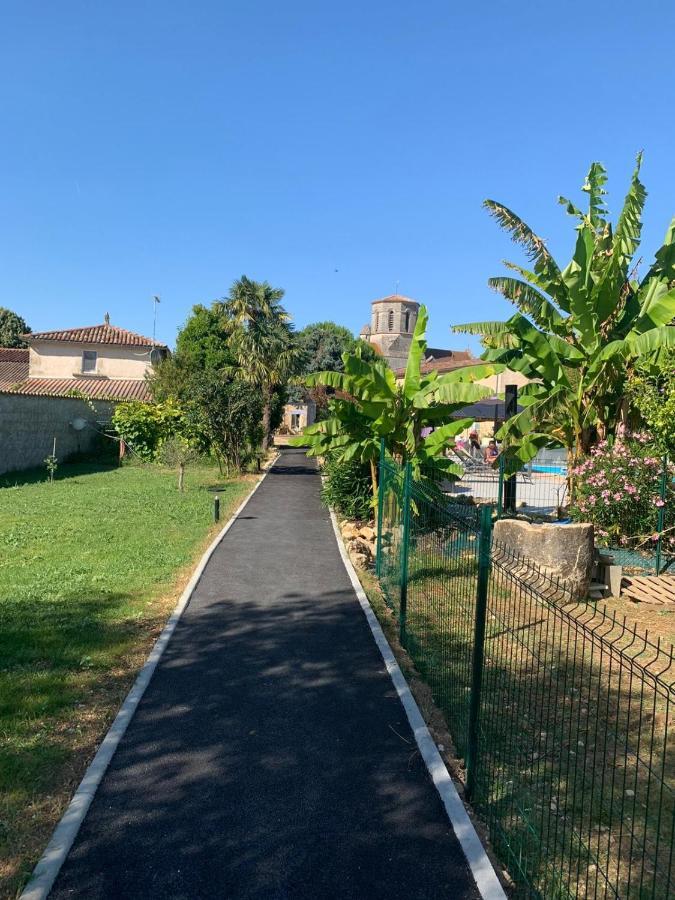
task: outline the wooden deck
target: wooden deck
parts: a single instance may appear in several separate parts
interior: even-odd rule
[[[621,595],[635,602],[646,603],[657,605],[675,604],[675,575],[661,575],[657,576],[624,576],[621,585]]]

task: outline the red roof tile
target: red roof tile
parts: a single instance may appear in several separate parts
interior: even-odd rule
[[[152,398],[147,384],[144,380],[124,380],[120,379],[84,378],[79,379],[69,378],[52,379],[44,378],[28,378],[19,384],[0,386],[0,392],[36,396],[67,397],[82,394],[91,399],[121,401],[133,400],[148,401]]]
[[[150,347],[165,347],[165,345],[134,332],[105,323],[103,324],[86,327],[27,334],[22,336],[25,341],[30,342],[35,340],[75,342],[80,343],[95,343]]]
[[[27,349],[13,348],[0,348],[0,389],[11,386],[27,378],[29,373],[29,352]]]
[[[481,364],[482,360],[474,357],[464,351],[459,351],[456,356],[448,356],[437,359],[433,359],[423,362],[420,368],[424,375],[436,370],[439,374],[457,369]],[[394,371],[397,377],[402,377],[405,373],[405,368],[401,368]]]

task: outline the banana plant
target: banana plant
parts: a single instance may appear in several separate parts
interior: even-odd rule
[[[566,267],[560,268],[539,236],[510,209],[492,200],[485,200],[486,209],[525,251],[531,263],[531,269],[507,261],[504,265],[518,277],[492,277],[487,284],[514,304],[518,311],[505,322],[481,322],[454,326],[453,331],[481,335],[486,350],[482,358],[520,372],[532,380],[520,393],[521,411],[505,423],[498,435],[506,444],[505,457],[512,471],[533,457],[542,446],[555,445],[566,447],[571,465],[589,452],[594,440],[611,436],[628,412],[624,388],[627,376],[636,360],[675,346],[675,328],[669,326],[675,316],[675,222],[673,218],[653,263],[641,280],[637,275],[636,253],[639,248],[646,191],[639,177],[641,158],[639,154],[624,205],[614,227],[608,219],[605,197],[606,171],[598,162],[592,164],[582,189],[589,196],[586,212],[564,197],[558,199],[576,221],[577,236],[573,257]]]
[[[309,446],[308,455],[321,456],[332,452],[342,461],[357,460],[370,464],[374,497],[377,491],[377,463],[382,438],[389,454],[400,464],[412,462],[413,477],[419,480],[424,473],[446,478],[461,477],[463,467],[445,456],[445,449],[453,443],[456,435],[471,425],[472,418],[456,418],[458,411],[470,404],[489,396],[492,391],[474,382],[504,370],[500,363],[487,363],[440,375],[436,371],[422,373],[426,352],[427,309],[421,305],[411,344],[404,377],[399,381],[384,361],[366,362],[357,352],[343,355],[344,372],[325,371],[306,376],[300,382],[307,387],[325,386],[338,392],[330,402],[328,418],[307,427],[301,435],[290,442],[297,446]],[[429,434],[424,433],[429,427],[435,429]]]

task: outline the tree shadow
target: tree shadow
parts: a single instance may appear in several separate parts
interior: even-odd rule
[[[341,897],[405,898],[477,897],[475,889],[436,792],[419,757],[405,715],[344,572],[332,590],[313,593],[303,586],[275,597],[241,600],[241,591],[211,569],[181,621],[104,780],[51,897],[103,897],[201,897],[292,898]]]
[[[55,474],[55,481],[65,480],[106,471],[118,470],[118,463],[89,461],[90,462],[69,462],[60,464]],[[37,467],[31,469],[14,472],[10,472],[0,475],[0,488],[19,487],[50,481],[45,467]]]

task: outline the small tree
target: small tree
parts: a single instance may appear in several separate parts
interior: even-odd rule
[[[164,402],[155,404],[138,401],[131,401],[117,405],[113,414],[112,423],[118,434],[137,456],[146,461],[152,461],[161,445],[174,435],[182,432],[184,412],[181,406],[173,399],[169,399]]]
[[[6,308],[0,307],[0,347],[13,348],[24,348],[28,345],[22,339],[21,335],[32,332],[30,328],[22,317],[16,313]]]
[[[183,493],[184,487],[184,483],[185,467],[199,457],[199,453],[197,449],[186,437],[179,435],[173,435],[162,443],[157,453],[158,460],[168,467],[177,468],[178,472],[178,491]]]

